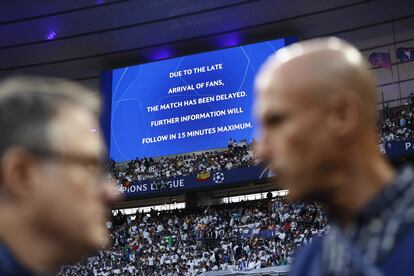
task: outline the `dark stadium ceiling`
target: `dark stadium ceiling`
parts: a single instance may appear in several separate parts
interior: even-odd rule
[[[33,1],[21,0],[0,0],[0,78],[12,74],[40,74],[79,80],[92,87],[98,87],[100,72],[105,69],[179,55],[229,46],[242,43],[290,35],[294,35],[301,39],[318,36],[335,34],[358,28],[414,17],[414,4],[412,0],[381,1],[341,0],[182,0],[40,0]]]

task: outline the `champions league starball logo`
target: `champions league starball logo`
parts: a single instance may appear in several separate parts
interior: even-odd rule
[[[214,173],[213,177],[213,181],[218,184],[223,182],[224,180],[224,173],[220,172],[215,172],[217,173]]]

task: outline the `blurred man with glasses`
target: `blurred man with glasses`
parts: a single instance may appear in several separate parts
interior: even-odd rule
[[[103,163],[105,151],[102,139],[99,133],[90,131],[97,128],[100,103],[96,94],[81,86],[71,82],[34,78],[13,78],[0,83],[0,270],[0,275],[35,275],[55,272],[61,265],[73,262],[104,247],[109,239],[105,224],[107,220],[108,208],[117,198],[110,181],[105,176]]]

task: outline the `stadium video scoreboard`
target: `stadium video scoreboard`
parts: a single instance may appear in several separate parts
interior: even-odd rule
[[[250,143],[254,138],[259,126],[255,121],[252,111],[254,96],[254,78],[264,61],[274,52],[287,45],[290,39],[278,39],[163,60],[115,69],[103,74],[103,92],[106,109],[104,116],[106,135],[109,146],[110,159],[121,162],[145,158],[154,158],[226,148],[230,139],[238,141],[245,140]],[[238,182],[237,174],[226,176],[231,170],[211,174],[212,185],[222,184],[231,179]],[[182,182],[170,179],[171,183],[181,183],[177,189],[197,188],[197,185],[184,184],[197,180],[197,178]],[[259,178],[260,171],[245,174],[244,180],[248,179]],[[151,183],[140,183],[141,190],[150,191]],[[217,184],[213,179],[219,179]]]

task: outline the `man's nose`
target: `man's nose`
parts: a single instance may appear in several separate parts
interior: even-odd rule
[[[259,140],[253,149],[254,152],[256,156],[260,159],[264,161],[270,161],[271,155],[271,148],[270,148],[266,139],[261,139],[263,140]]]
[[[102,191],[102,196],[106,204],[109,206],[113,205],[115,203],[121,199],[121,196],[119,192],[118,193],[118,188],[116,184],[116,181],[112,178],[106,178],[104,182],[102,186],[101,185]]]

